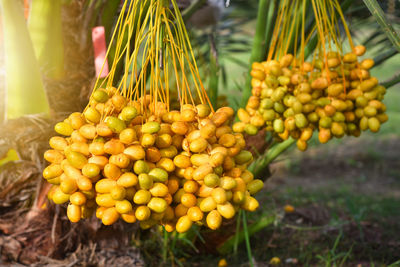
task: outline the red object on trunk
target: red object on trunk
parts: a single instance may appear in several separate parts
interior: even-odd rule
[[[30,0],[24,0],[24,13],[25,19],[28,19],[30,10]]]
[[[94,59],[96,74],[97,77],[103,78],[107,76],[109,72],[108,62],[106,57],[106,53],[107,49],[106,50],[105,30],[103,26],[97,26],[99,27],[94,27],[92,30],[92,39],[94,50]],[[102,69],[103,66],[103,70]]]

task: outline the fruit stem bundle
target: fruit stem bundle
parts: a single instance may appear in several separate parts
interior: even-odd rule
[[[185,27],[176,2],[172,0],[172,8],[164,1],[147,0],[143,1],[135,0],[124,4],[114,32],[116,55],[110,71],[103,81],[98,80],[95,88],[105,86],[94,91],[83,114],[76,112],[54,126],[59,135],[51,138],[49,143],[53,149],[46,151],[44,157],[50,164],[42,174],[53,185],[48,197],[56,204],[68,203],[67,215],[72,223],[89,217],[94,213],[106,225],[110,225],[121,219],[128,223],[139,221],[142,228],[147,229],[160,223],[168,233],[175,230],[180,233],[188,231],[193,224],[204,225],[214,230],[221,226],[223,219],[232,219],[239,210],[255,211],[259,205],[258,201],[252,196],[263,188],[263,182],[252,175],[247,169],[253,158],[251,152],[245,150],[246,143],[242,134],[234,133],[229,124],[235,113],[231,107],[222,107],[214,112],[202,83]],[[180,106],[178,110],[169,110],[169,88],[178,92]],[[122,61],[125,67],[121,81],[115,81],[115,70]]]
[[[249,168],[255,176],[259,177],[264,170],[266,166],[270,166],[268,165],[273,161],[280,155],[292,146],[296,141],[295,139],[291,138],[289,139],[284,141],[284,142],[276,144],[263,155],[256,160]]]
[[[180,104],[194,104],[194,99],[191,88],[194,88],[201,103],[211,105],[201,80],[198,69],[181,14],[175,1],[171,1],[172,9],[169,8],[169,1],[161,1],[148,0],[144,1],[131,1],[128,6],[126,1],[117,22],[111,42],[115,39],[116,55],[109,74],[99,87],[105,84],[109,87],[115,85],[114,74],[118,64],[125,63],[125,70],[122,78],[117,87],[125,98],[137,100],[148,95],[154,105],[155,113],[157,108],[156,102],[160,101],[169,107],[169,100],[170,80],[174,78],[176,88],[178,92]],[[137,22],[138,17],[143,17],[143,21]],[[96,88],[100,80],[97,80],[95,88]],[[133,38],[134,42],[130,42]]]
[[[340,6],[337,0],[311,0],[307,7],[306,0],[296,0],[292,1],[284,0],[280,4],[267,61],[253,63],[251,73],[252,95],[247,102],[247,107],[238,109],[238,117],[240,121],[233,125],[234,131],[255,135],[262,126],[268,131],[272,132],[277,141],[287,140],[291,137],[297,140],[297,147],[303,151],[307,149],[307,143],[311,138],[314,132],[318,130],[318,136],[321,143],[326,143],[333,137],[341,138],[344,134],[358,136],[367,129],[373,132],[379,131],[381,123],[387,122],[386,107],[382,102],[386,89],[379,84],[378,80],[370,75],[370,70],[374,65],[374,60],[366,58],[361,61],[359,57],[365,55],[366,49],[363,45],[354,46],[352,39]],[[340,34],[339,23],[343,24],[351,51],[344,54]],[[304,48],[310,40],[317,48],[308,61],[305,53],[310,52]],[[305,18],[311,14],[316,26],[306,26]],[[295,41],[300,36],[300,45]]]

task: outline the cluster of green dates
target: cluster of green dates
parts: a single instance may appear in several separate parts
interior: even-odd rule
[[[386,90],[375,77],[371,77],[369,71],[375,63],[372,59],[365,59],[359,62],[357,58],[365,53],[365,46],[355,46],[353,51],[342,56],[335,52],[328,52],[326,59],[300,63],[290,54],[286,54],[279,60],[271,60],[259,63],[253,63],[251,72],[252,78],[252,95],[249,99],[246,107],[238,110],[238,117],[240,121],[233,125],[233,131],[255,135],[262,127],[273,133],[277,140],[282,141],[291,137],[297,140],[297,147],[303,151],[307,149],[307,142],[317,130],[320,143],[327,143],[332,137],[340,138],[346,135],[359,136],[362,131],[369,130],[373,132],[379,131],[381,124],[388,120],[385,103],[382,103]]]

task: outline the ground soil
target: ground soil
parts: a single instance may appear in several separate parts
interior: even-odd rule
[[[272,177],[267,181],[265,190],[260,197],[261,202],[274,205],[275,212],[283,216],[277,227],[268,228],[255,236],[253,242],[256,258],[259,256],[260,266],[266,266],[272,256],[279,256],[285,265],[292,266],[296,261],[300,265],[325,265],[328,255],[338,256],[338,262],[345,258],[343,266],[368,266],[392,263],[400,259],[400,161],[399,157],[400,141],[399,136],[387,136],[378,139],[370,134],[361,138],[349,138],[337,143],[314,147],[304,153],[292,151],[271,166]],[[282,213],[282,207],[286,204],[291,204],[296,208],[293,213]],[[337,239],[339,244],[334,248],[334,244]]]

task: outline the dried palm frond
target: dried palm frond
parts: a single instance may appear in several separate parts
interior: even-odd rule
[[[41,177],[41,173],[33,163],[28,161],[20,161],[16,162],[10,162],[0,167],[0,215],[8,211],[23,208],[27,208],[32,206],[34,194],[36,190],[36,186]]]

